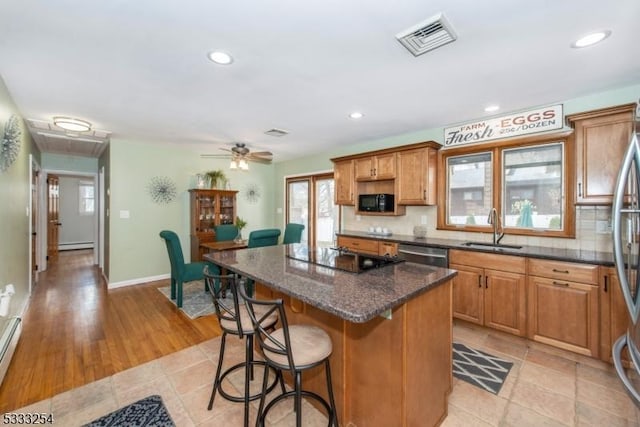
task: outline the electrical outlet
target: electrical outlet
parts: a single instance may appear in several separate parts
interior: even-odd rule
[[[361,221],[361,215],[356,215],[356,221]]]
[[[425,215],[421,215],[420,219],[421,221],[421,225],[426,225],[427,223],[427,216]]]

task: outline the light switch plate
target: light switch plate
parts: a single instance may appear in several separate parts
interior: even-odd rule
[[[130,217],[130,212],[127,210],[120,210],[119,215],[120,218],[123,219],[129,219]]]
[[[596,223],[596,233],[599,234],[608,234],[612,232],[611,224],[610,221],[606,220],[597,220]]]

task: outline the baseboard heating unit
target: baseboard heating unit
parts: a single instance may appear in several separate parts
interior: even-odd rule
[[[20,318],[14,317],[15,318],[10,318],[0,338],[0,385],[3,380],[8,368],[19,339],[22,327]]]

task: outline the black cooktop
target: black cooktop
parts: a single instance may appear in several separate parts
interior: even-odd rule
[[[315,264],[334,269],[357,273],[361,273],[368,270],[382,267],[404,261],[396,257],[384,256],[374,256],[366,254],[360,254],[341,248],[314,248],[301,244],[292,244],[287,246],[286,251],[286,255],[290,258]]]

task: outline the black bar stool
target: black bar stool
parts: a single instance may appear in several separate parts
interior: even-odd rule
[[[239,300],[236,285],[237,277],[231,274],[222,276],[209,274],[208,267],[204,268],[205,285],[212,296],[216,314],[223,332],[221,340],[218,364],[208,408],[211,411],[217,391],[223,397],[231,402],[244,402],[244,426],[248,427],[249,409],[249,402],[262,397],[262,393],[269,393],[276,385],[279,380],[284,394],[285,388],[281,372],[268,366],[264,361],[253,359],[253,338],[255,332],[251,318],[247,311],[246,305]],[[236,335],[241,339],[245,337],[245,360],[232,366],[221,373],[223,362],[227,334]],[[242,396],[234,396],[223,389],[222,384],[227,376],[239,369],[244,369],[244,392]],[[270,384],[263,384],[262,391],[254,394],[250,394],[250,381],[254,381],[254,368],[257,364],[264,367],[264,381],[268,381],[268,376],[270,371],[274,373],[274,381]],[[277,313],[262,317],[262,327],[269,330],[273,330],[278,319]]]
[[[319,402],[327,412],[330,426],[338,427],[338,420],[332,387],[329,357],[332,352],[332,341],[328,334],[321,328],[311,325],[288,325],[285,311],[282,299],[266,301],[254,299],[248,296],[243,286],[239,286],[238,291],[247,306],[247,310],[255,329],[257,339],[267,364],[280,372],[284,370],[290,371],[294,379],[294,390],[287,392],[283,389],[283,393],[275,398],[264,408],[265,398],[269,391],[266,386],[268,371],[265,369],[265,377],[263,381],[263,391],[258,412],[257,426],[263,426],[268,412],[275,404],[288,397],[294,397],[294,410],[296,414],[296,427],[302,427],[302,396],[311,398]],[[329,399],[329,403],[319,395],[307,390],[302,390],[302,372],[324,363]],[[277,314],[283,327],[275,330],[266,329],[267,319]]]

